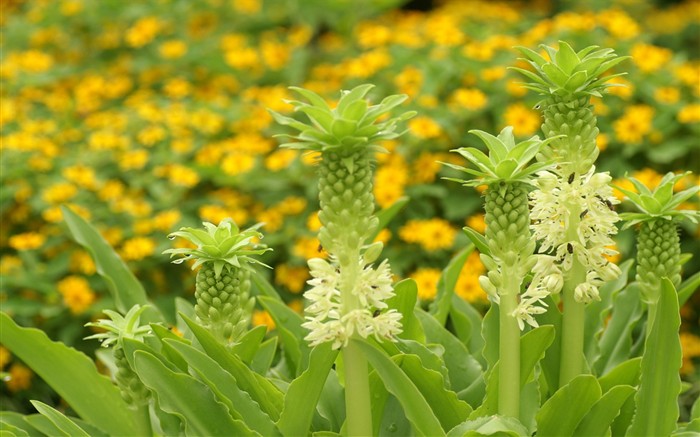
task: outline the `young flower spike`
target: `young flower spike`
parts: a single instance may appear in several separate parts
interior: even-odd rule
[[[123,316],[116,312],[109,310],[103,310],[110,319],[101,319],[94,323],[89,323],[85,326],[94,326],[105,331],[85,338],[100,340],[103,347],[113,346],[113,354],[117,371],[115,378],[123,399],[133,408],[137,408],[146,405],[150,398],[150,392],[141,381],[136,373],[129,364],[123,349],[123,339],[127,338],[141,341],[152,331],[148,325],[140,325],[141,314],[149,307],[135,305]]]
[[[381,253],[381,243],[364,245],[378,228],[378,220],[374,213],[374,199],[372,190],[374,153],[384,151],[376,142],[396,138],[402,133],[396,132],[399,122],[414,116],[412,111],[392,118],[386,116],[391,110],[406,100],[407,96],[399,95],[387,97],[378,104],[370,106],[365,98],[374,85],[361,85],[349,91],[343,91],[336,107],[332,109],[323,98],[308,90],[291,88],[308,101],[288,101],[310,119],[310,125],[271,111],[277,121],[298,131],[298,135],[282,135],[298,141],[281,145],[285,147],[320,152],[319,177],[320,220],[322,225],[319,234],[320,243],[330,255],[330,263],[320,259],[313,259],[308,262],[313,279],[308,282],[313,288],[304,294],[310,303],[306,310],[306,321],[302,326],[311,332],[304,338],[313,346],[330,341],[334,349],[341,348],[345,371],[346,422],[348,436],[372,435],[372,414],[370,410],[368,364],[361,349],[351,342],[351,338],[374,336],[379,340],[393,340],[401,332],[400,313],[388,307],[384,300],[394,295],[389,264],[386,260],[376,267],[371,266]]]
[[[626,73],[601,75],[629,57],[618,57],[612,49],[601,49],[597,46],[590,46],[576,53],[567,42],[559,41],[559,50],[546,46],[540,46],[546,53],[549,59],[530,49],[523,47],[516,48],[525,56],[524,61],[534,68],[534,72],[515,67],[510,67],[532,81],[522,85],[546,97],[536,106],[544,108],[545,121],[542,128],[547,138],[565,134],[562,139],[554,142],[542,151],[545,159],[560,163],[564,173],[569,174],[573,173],[582,174],[587,172],[597,158],[599,152],[596,146],[596,139],[599,132],[596,126],[596,120],[590,100],[591,96],[601,97],[606,88],[620,85],[608,82],[612,79]]]
[[[271,249],[254,245],[251,240],[263,238],[258,230],[262,223],[241,231],[231,219],[225,219],[217,226],[207,222],[203,223],[206,230],[185,227],[168,235],[170,239],[181,237],[195,244],[196,248],[187,248],[169,249],[163,252],[172,256],[184,255],[172,262],[179,264],[188,260],[193,260],[192,270],[200,268],[196,277],[195,296],[196,300],[195,311],[198,318],[221,342],[227,344],[237,341],[249,324],[254,301],[249,295],[251,285],[250,274],[254,264],[267,266],[252,256],[260,255]]]
[[[365,243],[376,230],[379,221],[374,214],[374,200],[372,189],[374,153],[384,151],[376,142],[398,137],[402,132],[396,132],[399,123],[413,116],[415,112],[406,112],[399,116],[378,121],[407,99],[402,95],[389,96],[376,105],[369,105],[365,97],[374,86],[367,84],[343,92],[336,108],[330,108],[323,98],[310,91],[295,87],[291,88],[309,102],[289,101],[297,111],[305,114],[311,123],[307,124],[271,111],[277,122],[300,131],[298,135],[277,135],[299,140],[280,146],[320,152],[319,175],[320,220],[322,225],[319,234],[320,244],[331,256],[332,264],[318,259],[310,260],[309,265],[313,279],[308,283],[314,287],[305,295],[312,303],[307,309],[308,321],[304,326],[312,332],[306,337],[312,346],[330,340],[336,348],[346,345],[353,333],[366,337],[371,334],[391,338],[400,331],[399,314],[392,310],[373,316],[377,310],[382,311],[387,307],[383,300],[393,295],[389,265],[385,262],[375,269],[370,266],[380,254],[381,246],[373,246],[376,250],[363,249]]]
[[[488,156],[476,148],[464,148],[453,150],[467,159],[476,169],[446,164],[450,167],[475,177],[469,180],[449,179],[467,186],[487,185],[485,200],[486,239],[491,253],[480,255],[488,270],[488,275],[480,277],[480,282],[493,301],[500,306],[500,323],[499,414],[517,417],[519,413],[520,377],[519,369],[520,351],[520,331],[526,323],[536,327],[537,323],[532,315],[545,312],[543,299],[551,293],[558,293],[561,283],[559,270],[551,270],[552,262],[547,262],[548,255],[534,255],[536,241],[531,234],[528,201],[532,173],[551,167],[550,163],[530,163],[540,149],[556,138],[541,141],[537,136],[516,144],[511,127],[505,127],[497,137],[479,130],[469,131],[484,142],[489,152]],[[524,279],[533,269],[535,276],[522,296],[520,290]]]
[[[617,187],[640,212],[627,212],[619,215],[626,221],[623,229],[639,224],[637,239],[637,270],[636,279],[640,285],[643,299],[649,306],[649,317],[648,326],[651,326],[659,296],[662,277],[668,277],[674,285],[678,286],[681,280],[680,269],[680,244],[677,226],[678,222],[687,219],[696,224],[700,218],[700,211],[677,209],[681,204],[696,195],[700,189],[697,185],[674,194],[673,187],[680,180],[691,173],[675,174],[668,172],[653,191],[634,178],[629,178],[637,192]]]

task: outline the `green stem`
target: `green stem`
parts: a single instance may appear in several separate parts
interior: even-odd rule
[[[373,427],[370,399],[368,363],[362,351],[350,343],[342,349],[342,353],[345,375],[345,392],[347,433],[348,437],[357,436],[371,436]],[[352,292],[360,273],[360,267],[359,263],[360,255],[359,248],[345,252],[347,256],[338,258],[348,260],[348,262],[340,264],[341,278],[340,288],[343,305],[342,311],[344,315],[360,306],[359,298]]]
[[[499,321],[499,385],[498,412],[502,415],[518,418],[520,413],[520,330],[516,318],[512,315],[518,305],[518,299],[519,285],[512,274],[504,269],[504,291],[500,296]]]
[[[585,304],[575,301],[575,290],[578,285],[585,281],[587,271],[575,255],[572,266],[565,276],[565,281],[562,291],[563,316],[562,321],[562,338],[560,364],[559,387],[564,386],[577,376],[583,373],[584,347]],[[579,241],[577,230],[580,211],[576,208],[570,208],[571,218],[567,232],[568,241]]]
[[[149,436],[153,435],[149,406],[149,403],[146,404],[138,407],[139,410],[138,419],[142,424],[140,428],[144,431],[144,436]]]
[[[351,437],[354,436],[372,436],[372,415],[370,401],[370,396],[368,370],[368,365],[365,357],[362,352],[351,341],[342,351],[345,374],[345,390],[346,412],[347,436]]]

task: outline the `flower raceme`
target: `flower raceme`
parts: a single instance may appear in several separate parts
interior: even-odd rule
[[[611,177],[606,173],[595,173],[595,166],[585,174],[580,176],[573,174],[563,178],[552,171],[540,172],[535,183],[537,189],[531,193],[531,213],[532,223],[531,228],[536,238],[541,241],[540,252],[552,254],[555,259],[550,267],[556,271],[566,272],[572,268],[573,260],[577,259],[586,269],[585,281],[577,285],[574,293],[577,301],[585,303],[599,299],[598,287],[604,283],[617,277],[620,273],[619,268],[605,257],[617,253],[608,247],[615,245],[611,237],[618,231],[614,224],[620,219],[611,206],[620,202],[615,197],[609,184]],[[571,234],[571,229],[575,229],[575,235]]]
[[[360,300],[360,307],[347,312],[343,312],[340,287],[341,279],[340,271],[334,265],[323,259],[315,258],[308,261],[312,278],[308,283],[313,287],[304,295],[313,303],[306,308],[307,320],[302,326],[310,330],[310,334],[305,338],[313,346],[326,342],[333,342],[332,347],[336,349],[347,344],[352,335],[356,332],[364,338],[374,335],[377,339],[392,339],[401,332],[401,314],[394,310],[386,310],[387,306],[385,300],[394,296],[391,273],[386,259],[375,268],[361,260],[360,264],[362,269],[359,279],[352,289],[352,293]]]

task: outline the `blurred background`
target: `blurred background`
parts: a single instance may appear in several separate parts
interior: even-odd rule
[[[441,269],[468,241],[460,229],[466,225],[484,231],[480,192],[440,179],[450,174],[438,161],[464,163],[449,149],[480,144],[468,129],[496,132],[510,124],[520,139],[540,133],[541,114],[533,108],[540,98],[519,85],[521,79],[506,68],[519,64],[514,46],[554,45],[565,39],[577,50],[593,43],[633,57],[615,69],[630,72],[602,99],[593,99],[600,129],[598,168],[619,179],[628,173],[652,187],[668,171],[694,170],[697,174],[680,181],[678,189],[700,183],[700,1],[622,1],[180,0],[3,0],[0,4],[2,34],[0,112],[0,306],[21,324],[35,326],[91,355],[98,344],[80,341],[91,332],[83,325],[114,305],[88,253],[69,238],[58,206],[67,205],[94,224],[145,285],[153,301],[171,315],[174,297],[193,299],[194,272],[172,264],[161,252],[175,244],[165,237],[178,228],[231,217],[242,227],[264,221],[265,243],[274,249],[263,260],[276,268],[266,273],[292,308],[302,312],[308,258],[322,256],[315,236],[318,228],[314,156],[278,148],[273,135],[282,132],[265,109],[290,112],[288,85],[304,86],[334,101],[340,91],[368,81],[377,85],[372,98],[403,92],[411,97],[405,109],[419,111],[402,138],[382,145],[392,153],[377,156],[374,193],[378,207],[404,206],[380,237],[397,278],[416,278],[423,306],[433,299]],[[57,403],[49,388],[0,346],[0,367],[13,377],[0,387],[2,409],[25,409],[28,398]],[[697,385],[700,378],[700,294],[683,308],[684,379]],[[484,270],[476,253],[467,260],[456,287],[456,293],[482,311],[489,304],[476,279]],[[684,266],[684,278],[700,270],[700,231],[697,225],[682,225],[683,251],[697,255]],[[617,236],[618,262],[635,256],[633,231]],[[267,314],[257,310],[252,324],[274,326]],[[683,207],[698,209],[697,199]]]

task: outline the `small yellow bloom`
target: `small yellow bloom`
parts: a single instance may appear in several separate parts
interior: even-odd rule
[[[456,230],[445,220],[436,218],[425,220],[411,220],[399,230],[399,235],[402,240],[409,243],[416,243],[420,245],[427,251],[433,251],[452,247],[456,234]]]
[[[517,103],[507,106],[504,114],[505,124],[513,127],[514,134],[518,136],[528,136],[534,134],[539,129],[542,122],[541,116],[535,111],[527,107],[521,103]]]
[[[487,96],[483,92],[478,89],[472,88],[458,88],[451,96],[450,102],[456,106],[473,111],[481,109],[487,104],[488,100]]]
[[[145,237],[134,237],[124,242],[120,251],[123,259],[127,261],[138,261],[150,256],[155,252],[156,244],[152,239]]]
[[[486,229],[485,219],[485,215],[482,213],[478,213],[480,214],[475,214],[467,218],[466,225],[479,233],[484,234]]]
[[[178,40],[172,40],[164,42],[160,45],[159,50],[160,56],[166,59],[176,59],[181,57],[185,55],[187,51],[187,46],[184,41]]]
[[[408,122],[409,131],[418,138],[423,139],[431,139],[439,137],[442,132],[442,130],[439,124],[427,116],[420,116],[412,119]]]
[[[221,167],[224,172],[229,175],[234,176],[246,173],[254,167],[255,163],[255,159],[253,156],[246,154],[241,154],[237,153],[226,156],[221,164]]]
[[[9,238],[9,246],[16,250],[29,250],[36,249],[42,246],[47,238],[43,235],[35,232],[28,232],[25,233],[14,235]]]
[[[300,293],[303,289],[306,282],[309,277],[309,273],[307,267],[294,267],[287,264],[281,264],[275,267],[275,283],[286,287],[293,293]]]
[[[672,56],[671,50],[653,45],[641,43],[637,43],[632,47],[631,52],[632,60],[640,70],[646,73],[652,73],[664,67],[671,60]]]
[[[430,301],[435,298],[437,291],[437,284],[441,275],[441,270],[434,268],[420,268],[408,276],[415,280],[417,285],[419,299],[423,301]]]
[[[310,237],[302,236],[296,240],[292,252],[297,257],[307,260],[313,258],[326,258],[327,254],[321,245],[318,239],[314,237]]]
[[[274,172],[285,169],[299,156],[299,152],[295,150],[289,149],[282,149],[274,152],[267,156],[264,161],[264,164],[267,169]]]
[[[679,112],[677,116],[678,121],[682,123],[695,123],[700,122],[700,104],[690,104],[683,107]]]
[[[9,379],[5,383],[10,392],[14,393],[28,389],[31,385],[31,381],[33,377],[33,373],[30,369],[23,365],[15,362],[9,369]]]
[[[95,295],[85,278],[78,276],[68,276],[58,282],[57,286],[58,290],[63,297],[64,304],[68,307],[72,314],[80,314],[86,311],[91,306],[95,299]]]
[[[254,310],[253,312],[251,321],[253,326],[257,327],[258,326],[266,326],[268,332],[275,329],[276,326],[274,320],[268,312],[264,310]]]
[[[675,87],[659,87],[654,92],[654,97],[659,103],[666,104],[673,104],[677,102],[680,98],[680,90]]]

